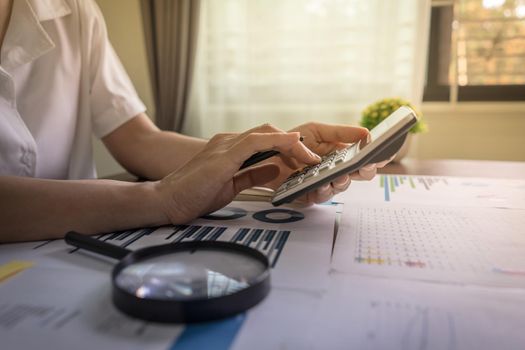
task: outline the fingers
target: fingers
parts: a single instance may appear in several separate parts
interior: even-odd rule
[[[321,203],[325,202],[329,200],[333,197],[334,193],[334,189],[330,183],[328,183],[315,190],[314,194],[312,199],[313,199],[315,203]]]
[[[387,160],[377,163],[376,166],[378,168],[382,168],[392,161],[395,158],[396,154],[395,154]]]
[[[234,144],[229,149],[229,157],[237,163],[241,163],[254,153],[271,150],[277,150],[284,154],[288,152],[292,148],[294,143],[299,143],[299,133],[284,133],[276,132],[278,133],[271,132],[273,133],[252,133],[245,135],[241,135],[234,140]]]
[[[239,135],[230,149],[231,153],[230,157],[237,163],[241,163],[254,153],[269,150],[278,150],[284,156],[293,158],[300,162],[307,164],[317,164],[321,159],[320,157],[308,149],[300,140],[300,134],[297,132],[286,133],[275,128],[270,125],[262,125]]]
[[[348,175],[343,175],[334,180],[331,184],[334,189],[334,194],[336,194],[347,190],[350,185],[351,181],[350,176]]]
[[[280,160],[290,169],[297,169],[301,167],[301,166],[298,162],[293,159],[286,156],[280,155],[279,156]]]
[[[296,201],[302,204],[311,204],[315,203],[320,204],[328,201],[335,195],[348,189],[349,185],[350,187],[351,180],[349,175],[344,175],[339,177],[330,183],[324,184],[324,185],[309,193]]]
[[[313,152],[301,142],[296,142],[288,151],[283,154],[288,155],[306,164],[310,164],[310,165],[319,163],[321,161],[321,157]]]
[[[344,175],[337,178],[331,182],[322,186],[302,197],[297,201],[300,203],[311,204],[315,203],[320,204],[329,201],[334,195],[347,190],[351,183],[351,180],[372,180],[376,174],[376,164],[369,164],[360,169],[359,171],[348,175]]]
[[[367,136],[369,131],[366,128],[355,126],[332,124],[314,123],[310,123],[306,125],[316,136],[317,142],[327,142],[336,143],[340,142],[345,143],[352,143],[357,141]]]
[[[369,164],[361,168],[357,172],[350,174],[350,178],[353,180],[364,180],[369,181],[373,179],[376,174],[376,164]]]
[[[250,134],[255,133],[284,133],[286,132],[268,123],[264,124],[260,125],[245,131],[243,133],[239,134],[239,137],[242,138]]]

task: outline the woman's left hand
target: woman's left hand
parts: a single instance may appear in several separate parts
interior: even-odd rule
[[[304,139],[303,142],[311,151],[321,156],[329,153],[337,149],[340,149],[367,137],[369,133],[367,129],[362,127],[343,125],[316,123],[312,122],[297,127],[289,131],[299,132]],[[352,180],[372,180],[376,174],[376,169],[383,167],[393,158],[379,163],[366,165],[358,171],[354,173],[344,175],[333,180],[330,184],[326,184],[306,194],[295,201],[304,204],[322,203],[328,201],[336,194],[346,190],[349,186]],[[265,185],[276,190],[292,173],[306,165],[288,157],[278,157],[277,160],[273,158],[269,161],[279,166],[280,170],[278,178]]]

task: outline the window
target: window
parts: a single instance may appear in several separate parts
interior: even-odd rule
[[[374,0],[204,0],[202,4],[202,12],[197,66],[192,95],[192,126],[186,128],[186,133],[207,137],[221,131],[240,131],[268,121],[284,129],[312,120],[336,123],[355,123],[366,105],[384,97],[402,97],[418,105],[421,101],[424,83],[430,2],[420,0],[398,0],[394,1]]]
[[[525,0],[459,0],[453,3],[438,4],[432,8],[427,73],[427,81],[424,93],[424,101],[525,101]]]

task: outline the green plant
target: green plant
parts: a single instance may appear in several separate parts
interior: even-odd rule
[[[397,109],[402,106],[407,106],[413,109],[417,115],[419,120],[410,130],[411,133],[417,133],[424,132],[428,130],[426,123],[422,119],[422,114],[409,102],[400,98],[386,98],[375,102],[364,109],[361,116],[360,125],[370,130]]]

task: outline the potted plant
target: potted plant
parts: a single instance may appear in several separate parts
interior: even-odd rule
[[[378,124],[401,106],[407,106],[413,109],[419,118],[418,122],[411,128],[403,146],[396,155],[397,156],[393,160],[399,162],[408,152],[413,134],[424,132],[428,130],[426,123],[422,119],[422,114],[409,102],[400,98],[385,98],[371,104],[363,110],[360,121],[360,125],[370,130]]]

